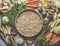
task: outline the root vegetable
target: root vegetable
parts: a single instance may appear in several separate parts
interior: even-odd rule
[[[27,7],[34,8],[38,8],[39,6],[38,2],[40,1],[38,0],[29,0],[26,2],[27,6]]]
[[[31,4],[27,5],[27,7],[34,8],[38,8],[39,7],[38,4],[34,5],[29,5]]]
[[[50,40],[50,39],[52,35],[52,33],[49,33],[46,37],[46,41]]]
[[[60,40],[60,37],[57,36],[53,38],[49,44],[52,45],[56,43]]]

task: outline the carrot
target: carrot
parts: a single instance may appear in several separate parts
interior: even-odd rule
[[[38,6],[38,4],[27,4],[27,6]]]
[[[31,0],[33,1],[28,1],[25,3],[31,3],[38,2],[40,1],[34,0],[35,1]]]
[[[49,44],[50,45],[52,45],[56,43],[60,40],[60,37],[55,36],[57,37],[53,38]]]
[[[25,4],[38,4],[38,2],[34,2],[30,3],[32,2],[28,2]]]
[[[60,40],[60,37],[59,38]]]
[[[36,5],[27,5],[27,7],[32,8],[38,8],[40,6]]]
[[[26,2],[27,6],[27,7],[34,8],[38,8],[39,6],[38,2],[40,1],[38,0],[28,0],[27,4]]]
[[[53,33],[48,33],[46,37],[46,41],[47,41],[51,38],[52,34]]]
[[[35,9],[39,7],[38,6],[34,7],[30,6],[27,7]]]
[[[27,0],[30,1],[36,1],[34,0]],[[38,0],[38,1],[39,1],[40,0]]]

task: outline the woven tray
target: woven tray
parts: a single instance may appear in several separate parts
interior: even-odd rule
[[[36,35],[41,31],[43,23],[43,21],[42,17],[39,13],[32,9],[26,9],[22,11],[21,12],[21,13],[17,15],[15,25],[17,29],[20,34],[26,37],[32,37]]]

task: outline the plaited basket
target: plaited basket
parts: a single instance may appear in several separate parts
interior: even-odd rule
[[[17,29],[20,34],[26,37],[32,37],[36,35],[41,31],[43,24],[43,19],[41,15],[36,11],[32,9],[25,9],[23,10],[18,14],[16,18],[15,25]]]

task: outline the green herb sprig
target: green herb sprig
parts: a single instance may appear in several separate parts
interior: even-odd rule
[[[5,16],[7,16],[9,19],[9,25],[11,26],[15,26],[15,19],[18,13],[22,12],[20,11],[22,10],[26,7],[25,3],[21,3],[21,5],[15,4],[14,5],[11,9],[11,10],[6,13],[4,13],[3,12],[2,17]]]

